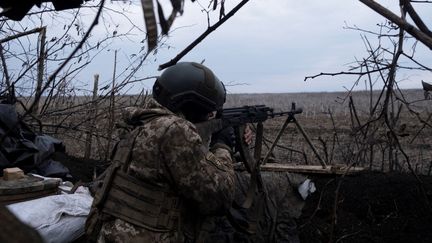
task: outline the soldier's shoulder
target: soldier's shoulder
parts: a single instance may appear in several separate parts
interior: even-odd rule
[[[156,139],[160,138],[169,141],[173,141],[173,139],[192,140],[197,140],[199,135],[197,133],[195,126],[191,123],[183,118],[174,114],[165,114],[167,115],[159,116],[143,124],[135,131],[140,134],[145,134],[145,139]]]
[[[164,124],[167,128],[168,132],[180,132],[188,134],[193,133],[198,133],[194,124],[181,117],[174,115],[168,115],[170,116],[165,116],[158,119],[157,123],[161,125]]]

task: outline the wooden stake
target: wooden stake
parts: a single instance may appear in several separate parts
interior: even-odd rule
[[[106,153],[106,160],[109,158],[111,150],[112,135],[113,133],[114,121],[115,111],[114,113],[115,107],[115,84],[116,70],[117,50],[115,50],[114,63],[113,73],[112,86],[110,101],[109,119],[108,136],[108,141]]]
[[[90,110],[90,115],[94,119],[91,119],[86,136],[86,145],[84,157],[85,159],[89,159],[91,157],[92,137],[92,131],[94,131],[98,111],[98,107],[97,98],[99,74],[95,74],[94,77],[94,85],[92,101],[92,107]]]
[[[43,83],[44,66],[45,56],[45,45],[46,33],[46,29],[44,26],[42,29],[41,27],[39,38],[40,36],[40,48],[39,52],[38,69],[37,81],[35,93],[35,97],[37,97],[41,96],[42,89]],[[40,100],[37,100],[33,108],[32,112],[35,116],[39,115],[39,104]]]

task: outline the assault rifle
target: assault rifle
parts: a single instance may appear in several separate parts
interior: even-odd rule
[[[286,116],[289,121],[295,120],[295,115],[302,113],[302,108],[296,108],[295,103],[292,103],[291,111],[274,112],[274,109],[264,105],[246,106],[235,108],[228,108],[223,110],[220,118],[222,123],[222,127],[227,127],[232,126],[235,130],[237,149],[238,149],[246,169],[252,174],[259,168],[261,156],[261,151],[263,136],[263,127],[262,123],[268,119],[282,116]],[[248,146],[243,139],[244,130],[246,124],[251,124],[253,123],[257,123],[256,139],[255,144],[254,159],[249,152]]]
[[[301,114],[303,109],[295,107],[295,103],[293,103],[290,111],[278,112],[274,112],[274,109],[263,105],[246,106],[234,108],[229,108],[223,109],[221,113],[217,114],[216,119],[211,120],[204,122],[196,124],[199,134],[205,137],[209,134],[211,134],[220,130],[227,127],[234,127],[243,126],[246,124],[257,123],[261,123],[265,121],[270,118],[288,115],[288,116],[293,118],[295,114]]]
[[[204,141],[210,141],[211,135],[216,132],[228,127],[234,127],[237,141],[236,140],[237,145],[240,145],[240,152],[243,159],[247,160],[248,155],[244,154],[242,147],[244,145],[243,137],[244,129],[246,124],[258,123],[257,128],[255,151],[255,159],[260,160],[263,130],[262,123],[268,119],[283,116],[288,116],[286,121],[291,121],[295,120],[294,115],[302,113],[302,108],[296,108],[295,103],[292,103],[291,111],[274,112],[274,109],[264,105],[245,106],[241,107],[223,109],[223,111],[217,114],[216,118],[202,123],[196,124],[199,133]],[[250,171],[253,169],[245,165],[247,170]]]
[[[210,142],[212,134],[225,128],[230,126],[234,128],[236,140],[236,149],[240,154],[244,167],[250,174],[250,180],[249,187],[243,202],[241,203],[234,201],[232,206],[227,214],[227,218],[235,228],[246,233],[253,233],[256,226],[248,225],[242,225],[241,215],[237,211],[242,209],[246,210],[250,208],[255,200],[257,204],[264,197],[268,194],[263,183],[260,171],[261,157],[261,150],[263,138],[263,122],[270,118],[283,116],[287,116],[283,131],[289,122],[295,120],[295,115],[303,112],[302,109],[295,108],[295,103],[293,103],[290,111],[278,112],[274,112],[274,109],[264,105],[246,106],[235,108],[227,108],[217,114],[216,118],[196,125],[198,132],[201,136],[205,144]],[[250,152],[248,145],[244,140],[244,132],[246,124],[257,123],[255,146],[254,157]],[[273,145],[266,157],[267,158],[274,148]],[[281,131],[274,143],[275,145],[280,137]]]
[[[296,108],[294,102],[290,111],[274,112],[274,109],[264,105],[246,106],[235,108],[229,108],[223,109],[220,119],[221,119],[223,127],[233,126],[233,127],[250,123],[256,123],[263,122],[267,119],[286,115],[291,116],[302,113],[302,108]]]
[[[244,200],[241,204],[235,201],[226,216],[231,223],[236,229],[246,233],[254,233],[255,225],[247,223],[246,225],[239,223],[244,221],[238,210],[249,209],[254,201],[259,205],[261,200],[266,197],[267,193],[261,177],[260,168],[260,164],[264,164],[268,159],[286,127],[290,122],[294,122],[306,139],[311,145],[310,141],[297,121],[294,115],[302,113],[302,108],[296,108],[295,103],[293,103],[290,111],[275,112],[273,108],[268,107],[264,105],[246,106],[234,108],[228,108],[217,114],[216,118],[202,123],[196,124],[197,129],[203,140],[209,142],[212,134],[223,129],[230,126],[234,128],[236,139],[236,148],[240,154],[244,167],[250,174],[250,184]],[[263,160],[261,160],[261,151],[263,139],[263,122],[271,118],[279,117],[282,116],[287,116],[286,120],[269,150]],[[244,131],[246,124],[257,123],[254,156],[251,155],[248,145],[244,140]]]
[[[196,124],[199,133],[204,141],[210,141],[211,135],[216,132],[228,127],[234,127],[235,131],[237,148],[238,148],[246,168],[249,172],[253,172],[258,165],[261,158],[261,152],[263,136],[263,127],[262,122],[266,121],[267,119],[282,116],[287,116],[286,120],[269,150],[262,161],[262,165],[266,163],[286,127],[290,122],[294,123],[309,145],[321,164],[323,168],[326,168],[326,164],[320,156],[309,138],[295,117],[296,114],[302,113],[302,108],[296,108],[295,103],[292,103],[291,111],[274,112],[274,109],[264,105],[246,106],[234,108],[228,108],[219,113],[216,118],[202,123]],[[257,123],[256,138],[255,145],[254,158],[252,158],[243,139],[245,125],[249,123]]]
[[[283,125],[286,126],[291,121],[295,121],[295,115],[302,113],[302,108],[296,108],[295,103],[292,103],[291,111],[274,112],[274,109],[263,105],[246,106],[234,108],[228,108],[217,114],[216,118],[202,123],[196,124],[199,133],[205,142],[209,142],[212,134],[227,127],[233,127],[235,131],[237,149],[240,154],[243,163],[246,169],[251,175],[251,185],[248,194],[254,194],[256,187],[259,191],[264,189],[261,178],[259,168],[261,156],[261,151],[263,136],[263,127],[262,123],[268,119],[283,116],[287,116],[287,122]],[[243,138],[244,131],[246,124],[257,123],[257,127],[254,156],[253,158],[248,147]],[[253,196],[249,195],[241,207],[248,208],[252,204]],[[273,151],[272,147],[269,152]],[[278,140],[280,136],[279,134],[277,140]]]
[[[205,144],[209,142],[212,134],[227,127],[233,127],[235,132],[236,140],[236,148],[240,154],[243,163],[246,169],[252,176],[260,182],[259,167],[261,156],[261,151],[263,136],[263,127],[262,123],[268,119],[281,116],[288,116],[287,121],[295,120],[294,115],[302,113],[302,108],[295,108],[295,103],[293,103],[290,111],[274,112],[274,109],[264,105],[245,106],[241,107],[223,109],[223,111],[217,114],[216,118],[208,121],[197,124],[196,125],[198,132],[201,136]],[[257,129],[256,136],[254,158],[250,153],[249,149],[243,138],[244,130],[246,125],[251,123],[257,123]],[[253,202],[245,202],[246,207]]]

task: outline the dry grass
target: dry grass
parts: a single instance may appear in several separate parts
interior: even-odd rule
[[[330,164],[341,164],[348,163],[355,154],[360,153],[359,136],[353,132],[358,128],[352,122],[346,93],[339,92],[331,93],[298,93],[276,94],[230,94],[227,98],[226,107],[237,107],[245,105],[253,105],[264,104],[275,109],[275,111],[290,110],[292,101],[303,108],[303,113],[298,115],[297,119],[309,135],[322,158]],[[48,116],[42,119],[44,124],[43,131],[63,140],[69,154],[79,157],[84,156],[85,140],[88,133],[93,134],[92,147],[92,159],[105,159],[109,151],[107,147],[109,136],[109,103],[106,99],[99,102],[95,127],[90,127],[90,122],[95,113],[91,106],[90,97],[71,97],[55,103],[47,109]],[[424,125],[413,115],[405,109],[400,114],[400,118],[395,127],[405,129],[399,138],[404,150],[408,155],[413,169],[420,173],[429,174],[432,159],[430,151],[432,130],[426,125],[417,136],[417,133]],[[371,152],[362,154],[356,161],[357,165],[365,166],[375,170],[382,170],[397,169],[403,171],[407,169],[407,163],[397,151],[389,152],[387,144],[388,140],[388,132],[384,126],[378,127],[373,137],[360,140],[372,144]],[[297,129],[294,124],[290,124],[282,137],[278,147],[274,150],[274,157],[278,162],[300,164],[318,164],[318,160]],[[404,94],[405,98],[412,102],[411,109],[418,111],[423,120],[430,114],[429,101],[423,101],[423,90],[405,90]],[[370,109],[370,95],[366,92],[354,92],[352,96],[361,124],[366,122]],[[267,146],[271,144],[285,119],[285,117],[267,120],[264,125],[267,142]],[[130,96],[117,96],[116,100],[115,121],[120,120],[120,111],[124,106],[139,105],[144,97]],[[389,156],[397,157],[401,160],[396,162],[396,166],[389,167]],[[372,99],[377,100],[379,93],[375,92]],[[48,125],[62,123],[61,127]],[[111,139],[115,140],[117,135],[113,134]],[[267,152],[265,145],[263,155]]]
[[[234,94],[229,96],[227,100],[227,107],[257,104],[265,104],[278,110],[289,110],[292,102],[296,103],[297,107],[303,107],[303,113],[297,116],[298,121],[309,135],[322,158],[330,164],[346,164],[354,154],[359,152],[358,136],[353,135],[356,128],[350,117],[350,111],[346,93],[342,92],[319,93],[259,94]],[[398,133],[398,138],[410,160],[410,164],[417,173],[430,174],[432,157],[430,150],[432,139],[432,129],[427,126],[417,134],[424,125],[418,121],[417,117],[403,108],[399,120],[395,126]],[[388,132],[383,125],[377,129],[373,137],[373,141],[365,140],[373,145],[372,152],[364,153],[364,158],[359,158],[357,164],[376,170],[386,171],[391,170],[407,171],[409,165],[402,158],[402,153],[395,150],[391,156],[387,144],[388,140]],[[277,147],[274,154],[278,162],[300,164],[318,164],[318,160],[305,140],[292,123],[284,133],[279,144],[284,147]],[[424,101],[423,90],[405,90],[403,94],[407,101],[411,103],[410,108],[418,112],[422,118],[426,119],[431,112],[430,101]],[[366,92],[353,92],[352,96],[361,124],[367,121],[370,109],[370,94]],[[285,118],[269,119],[265,124],[265,136],[269,141],[273,141]],[[389,169],[389,156],[399,159],[393,167]],[[372,98],[373,103],[380,93],[374,92]],[[394,105],[399,106],[400,102]]]

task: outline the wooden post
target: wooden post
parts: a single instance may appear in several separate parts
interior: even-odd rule
[[[92,116],[92,118],[90,121],[90,125],[87,132],[86,137],[86,145],[84,157],[85,159],[89,159],[91,157],[92,137],[92,131],[94,131],[95,127],[98,110],[98,105],[97,98],[99,74],[95,74],[94,77],[94,87],[93,92],[92,103],[90,111],[90,116]]]
[[[13,98],[15,94],[11,94],[11,90],[12,88],[10,80],[10,75],[9,77],[8,69],[6,63],[5,56],[4,58],[3,47],[1,43],[0,45],[0,56],[2,63],[3,73],[5,78],[5,82],[7,87],[6,88],[8,91],[8,96],[11,97],[13,96]]]
[[[44,69],[45,53],[45,45],[46,33],[46,29],[44,26],[40,31],[39,38],[40,36],[40,46],[38,64],[37,85],[36,83],[35,97],[37,97],[41,94],[42,90],[43,80]],[[34,106],[32,111],[33,115],[37,116],[39,113],[39,104],[40,100],[36,102]]]
[[[114,126],[115,110],[115,86],[116,68],[117,50],[115,50],[114,61],[113,74],[112,85],[110,101],[109,114],[108,140],[106,154],[105,158],[106,160],[109,158],[111,151],[111,146],[113,130]]]

